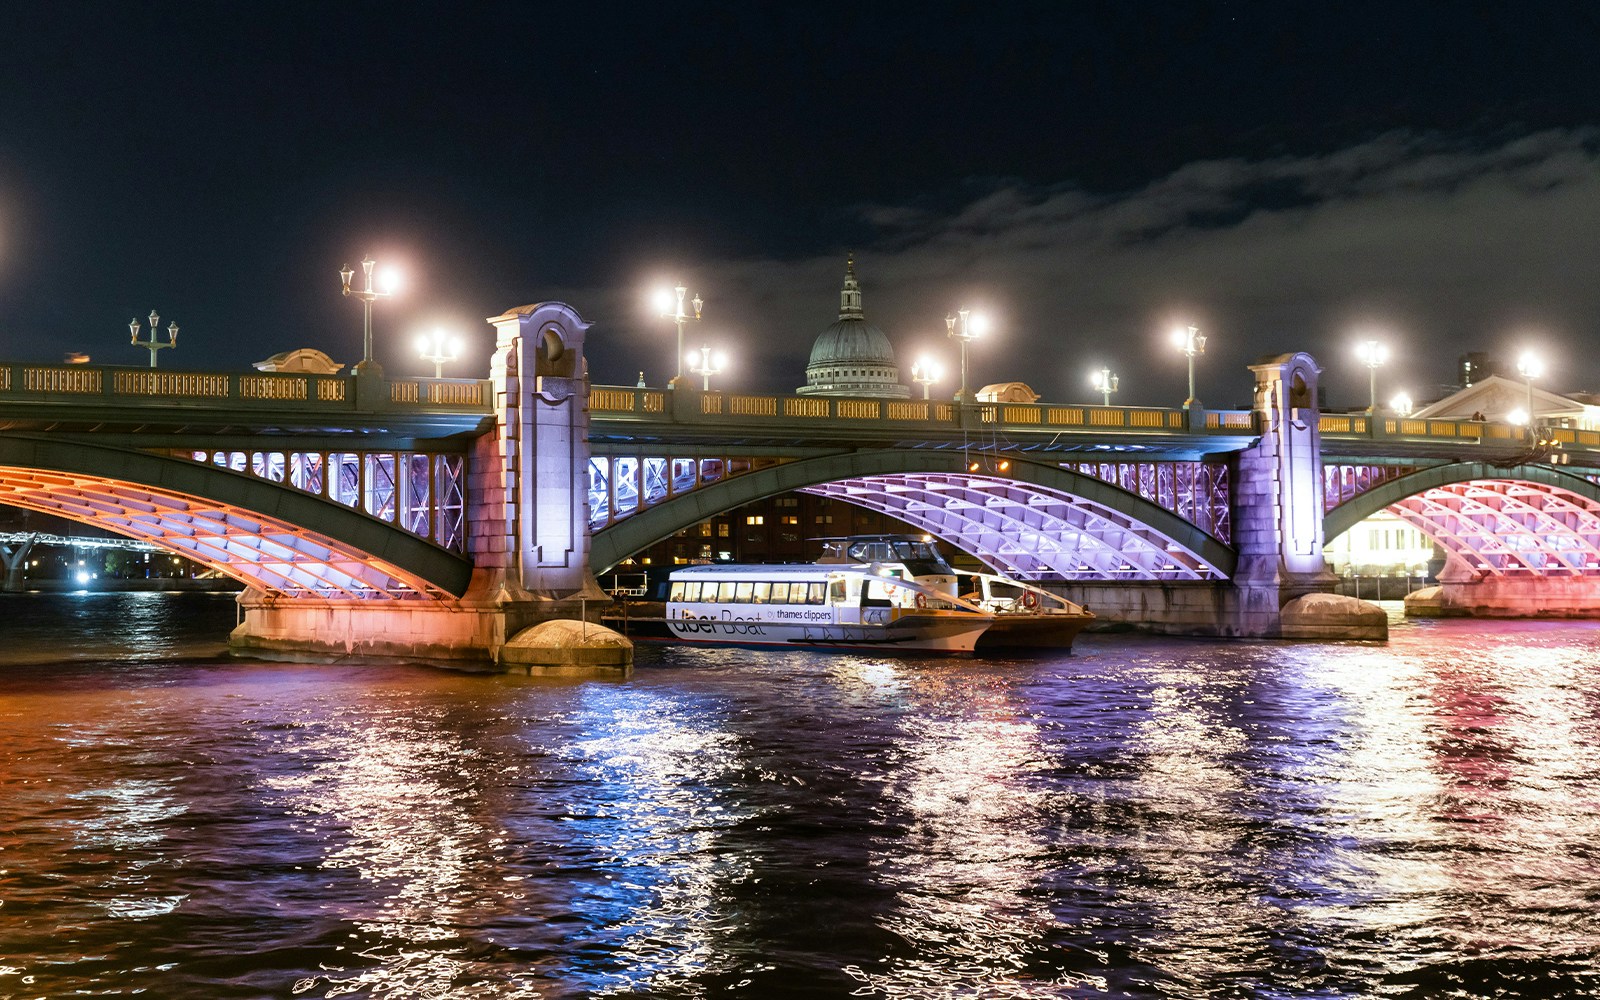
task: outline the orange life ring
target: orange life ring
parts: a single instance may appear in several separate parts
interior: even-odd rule
[[[921,593],[917,593],[915,597],[915,605],[919,608],[925,608],[927,605],[927,598],[925,594]]]
[[[1030,591],[1026,591],[1022,597],[1022,603],[1024,607],[1031,610],[1037,608],[1039,601],[1037,593]]]

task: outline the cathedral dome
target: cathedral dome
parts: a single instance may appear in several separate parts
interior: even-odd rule
[[[839,316],[814,342],[806,370],[807,384],[795,390],[801,395],[833,395],[908,398],[910,389],[899,382],[899,371],[892,346],[882,330],[866,321],[862,310],[860,286],[855,275],[852,256],[847,262]]]

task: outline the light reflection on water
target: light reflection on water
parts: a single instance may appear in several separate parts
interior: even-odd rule
[[[116,653],[112,623],[84,624],[90,655],[61,649],[62,623],[82,618],[82,603],[51,607],[4,599],[34,624],[10,632],[0,671],[0,998],[143,991],[152,996],[663,997],[1566,996],[1599,994],[1600,627],[1589,623],[1445,623],[1398,626],[1388,646],[1230,643],[1087,635],[1073,657],[996,663],[713,651],[648,651],[630,682],[549,682],[462,675],[398,665],[285,665],[190,657],[232,626],[226,603],[103,600],[97,610],[144,623],[132,649]]]

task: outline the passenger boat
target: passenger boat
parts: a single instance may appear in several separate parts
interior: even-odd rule
[[[994,623],[982,634],[976,648],[979,652],[1002,649],[1070,649],[1075,636],[1096,617],[1085,608],[1032,584],[991,573],[957,571],[946,562],[929,537],[879,534],[825,538],[819,565],[852,566],[873,574],[903,578],[969,604],[994,617]]]
[[[809,565],[712,564],[679,569],[671,572],[664,622],[672,638],[687,643],[969,654],[995,618],[958,596],[900,575],[855,566]]]

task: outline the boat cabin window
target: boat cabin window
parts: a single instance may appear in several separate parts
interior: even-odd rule
[[[754,586],[752,598],[753,603],[764,604],[770,602],[770,592],[773,585],[768,582],[756,582]]]
[[[732,603],[734,598],[734,594],[736,583],[732,581],[724,581],[717,584],[717,590],[716,603]]]
[[[680,602],[684,600],[685,583],[681,581],[672,582],[669,594],[669,600],[675,602]]]
[[[751,603],[753,588],[753,583],[749,581],[743,581],[735,583],[735,591],[733,599],[735,603]]]
[[[778,582],[771,584],[771,599],[772,603],[789,603],[790,584],[786,582]],[[799,587],[803,590],[805,585],[800,583]]]
[[[821,605],[826,603],[826,585],[820,582],[809,583],[809,593],[806,603],[813,605]],[[791,600],[795,603],[800,603],[795,595],[795,589],[806,585],[796,583],[791,589]]]
[[[698,602],[700,599],[702,584],[697,581],[691,581],[684,584],[684,593],[683,600],[690,602]]]
[[[831,602],[838,604],[846,601],[845,581],[841,578],[837,578],[830,581],[829,586],[829,595]]]

